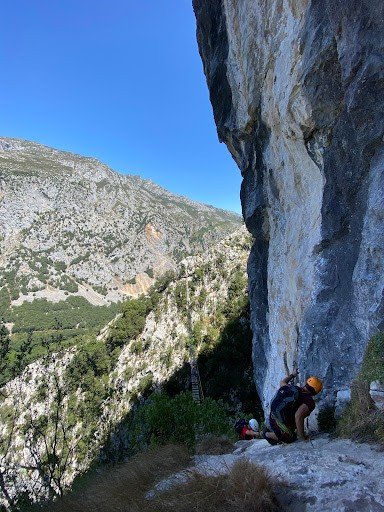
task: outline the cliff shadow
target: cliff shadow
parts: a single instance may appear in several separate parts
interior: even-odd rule
[[[261,403],[256,390],[253,377],[252,354],[252,335],[249,318],[249,305],[248,300],[239,313],[230,317],[222,329],[218,338],[214,343],[203,336],[200,341],[198,355],[196,359],[203,395],[222,402],[226,409],[229,416],[236,418],[243,416],[253,416],[261,423],[263,419],[263,413]],[[129,427],[138,408],[145,403],[156,390],[148,387],[136,401],[128,414],[115,426],[108,439],[100,451],[98,459],[102,462],[111,462],[120,460],[130,454]],[[186,361],[172,376],[161,385],[161,389],[172,398],[183,392],[191,391],[191,368],[190,363]],[[194,345],[194,340],[192,335],[186,342]]]

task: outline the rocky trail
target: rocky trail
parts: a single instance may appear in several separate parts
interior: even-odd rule
[[[349,440],[333,440],[326,436],[319,436],[308,442],[298,442],[288,445],[270,446],[265,440],[243,441],[236,442],[234,453],[223,455],[201,455],[195,457],[195,469],[200,473],[210,475],[226,473],[237,460],[244,458],[257,465],[264,467],[275,480],[282,483],[278,488],[278,496],[285,510],[292,512],[359,512],[384,512],[384,452],[379,446],[364,444],[357,444]],[[171,482],[179,482],[188,477],[188,470],[172,477]],[[168,485],[170,480],[159,484],[158,489]]]

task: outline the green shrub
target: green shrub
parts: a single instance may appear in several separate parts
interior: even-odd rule
[[[55,261],[54,263],[54,267],[57,272],[62,273],[60,272],[65,272],[67,266],[65,262],[61,261]]]
[[[138,341],[133,341],[130,346],[130,350],[133,354],[138,355],[142,354],[143,350],[143,342],[140,340],[136,340]]]
[[[185,283],[181,282],[179,282],[176,286],[174,290],[174,295],[176,304],[179,310],[184,311],[185,311],[188,305],[187,304],[187,289]]]
[[[110,330],[110,333],[107,342],[109,349],[112,350],[117,347],[120,347],[137,337],[144,329],[146,317],[153,307],[151,299],[149,298],[139,297],[141,298],[129,300],[122,305],[122,315],[114,324]]]
[[[103,402],[108,396],[110,392],[108,385],[108,375],[116,361],[108,352],[107,348],[103,342],[97,341],[95,338],[85,337],[79,341],[80,347],[77,351],[74,357],[68,366],[64,378],[69,396],[71,396],[69,413],[80,420],[84,422],[84,429],[82,433],[82,437],[85,442],[91,443],[93,435],[97,427],[97,423],[100,417]],[[79,388],[84,394],[83,398],[77,401],[74,397]]]
[[[10,311],[11,299],[10,294],[7,287],[4,286],[4,287],[0,289],[0,317],[4,319],[4,321],[7,321],[9,317]]]
[[[198,303],[199,307],[203,307],[204,304],[208,295],[208,294],[205,288],[203,288],[200,293],[198,297]]]
[[[384,383],[384,333],[379,333],[371,338],[367,346],[361,369],[360,374],[360,378],[366,381],[372,382],[377,380]]]
[[[326,406],[319,411],[317,419],[319,428],[321,431],[328,432],[334,432],[336,427],[335,410],[335,406]]]
[[[77,293],[78,291],[78,283],[76,282],[72,279],[65,275],[63,275],[61,280],[58,284],[57,286],[61,289],[62,289],[71,293]]]
[[[208,434],[226,434],[233,437],[232,423],[222,402],[207,398],[200,404],[194,401],[190,392],[182,393],[173,398],[163,392],[152,394],[148,402],[139,407],[129,427],[132,447],[137,450],[149,445],[162,445],[170,442],[186,444],[191,450],[195,445],[195,441]]]
[[[79,348],[71,362],[68,366],[66,372],[67,372],[66,381],[70,389],[74,390],[80,387],[84,390],[89,390],[94,383],[93,381],[109,372],[114,362],[108,353],[105,343],[92,338],[85,338],[85,343]]]
[[[173,349],[171,346],[167,348],[166,352],[161,355],[160,358],[160,363],[162,364],[168,369],[170,368],[172,360]]]
[[[9,370],[8,369],[8,361],[10,350],[11,341],[9,335],[8,331],[4,325],[0,317],[0,386],[4,384],[7,380]]]
[[[149,373],[149,374],[145,375],[140,381],[138,385],[137,391],[142,397],[146,398],[151,390],[153,382],[153,375]]]
[[[104,296],[106,296],[108,292],[108,290],[106,286],[104,285],[93,285],[93,289],[99,293],[100,294]]]
[[[384,444],[384,415],[382,411],[377,410],[373,401],[370,395],[370,382],[377,380],[384,383],[384,333],[379,333],[370,340],[367,346],[360,372],[351,387],[351,400],[345,409],[341,417],[337,423],[336,432],[340,437],[346,437],[363,442],[376,442]]]
[[[256,414],[257,419],[261,418],[261,408],[258,399],[253,378],[252,359],[252,334],[249,323],[249,307],[246,302],[244,309],[239,310],[238,306],[242,300],[242,296],[239,302],[235,301],[230,310],[231,315],[227,317],[219,313],[215,316],[218,324],[210,327],[203,337],[198,359],[199,372],[205,394],[216,399],[222,398],[227,402],[234,414],[240,403],[243,412]]]
[[[124,371],[123,374],[123,378],[125,381],[129,381],[134,375],[135,373],[135,369],[129,366],[127,366]]]
[[[201,282],[203,280],[204,276],[204,268],[202,267],[197,267],[195,271],[193,277],[193,281],[197,282]]]
[[[375,409],[373,401],[370,396],[369,391],[369,383],[357,379],[352,385],[351,390],[351,401],[346,407],[342,415],[337,423],[336,433],[339,437],[348,438],[361,442],[379,442],[384,443],[384,415]]]
[[[90,253],[88,250],[86,253],[75,258],[71,261],[70,265],[75,265],[82,262],[88,261],[90,257]]]
[[[11,291],[11,300],[17,300],[19,298],[20,292],[19,288],[12,288]]]

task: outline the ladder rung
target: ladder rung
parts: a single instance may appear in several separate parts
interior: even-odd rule
[[[201,386],[199,373],[195,358],[192,358],[190,362],[191,368],[191,380],[192,396],[195,401],[200,402],[202,398],[202,394],[203,395]]]

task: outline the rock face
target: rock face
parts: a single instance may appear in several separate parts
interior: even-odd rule
[[[348,440],[332,440],[323,436],[312,439],[311,443],[293,443],[289,445],[271,447],[266,441],[239,441],[233,454],[210,456],[204,455],[195,457],[195,469],[199,474],[213,475],[226,474],[236,461],[244,459],[267,470],[275,483],[283,482],[287,485],[277,485],[277,496],[283,510],[314,512],[321,510],[325,512],[382,511],[384,506],[384,496],[382,488],[382,476],[384,468],[382,453],[374,447],[366,444],[355,444]],[[191,472],[189,468],[189,472],[179,473],[179,481],[188,479]],[[167,481],[158,483],[157,490],[166,487]],[[173,482],[171,477],[167,482]]]
[[[197,23],[197,36],[220,142],[225,142],[243,174],[241,195],[244,220],[255,239],[248,266],[254,337],[254,363],[256,384],[266,409],[286,368],[299,367],[302,378],[314,373],[325,379],[325,387],[321,399],[333,402],[338,391],[346,389],[358,370],[368,338],[379,329],[383,329],[384,247],[384,178],[383,109],[384,57],[384,3],[378,0],[366,1],[216,0],[193,0]]]
[[[175,266],[184,257],[205,250],[228,234],[238,229],[242,221],[239,215],[194,202],[184,197],[174,195],[151,182],[132,175],[121,175],[95,159],[57,150],[27,141],[0,138],[0,287],[7,287],[16,306],[26,300],[44,297],[51,301],[65,299],[65,292],[84,296],[90,303],[97,304],[120,300],[124,295],[136,296],[149,288],[155,278]]]

